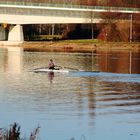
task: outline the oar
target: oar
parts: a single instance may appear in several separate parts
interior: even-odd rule
[[[49,67],[42,67],[33,69],[34,70],[43,69],[47,69]]]
[[[55,65],[56,69],[57,67],[60,68],[64,69],[64,68],[73,70],[78,71],[82,71],[80,70],[79,69],[70,67],[64,66]],[[36,68],[32,70],[44,69],[48,69],[48,67],[40,67],[42,68]]]
[[[55,65],[57,67],[64,69],[64,68],[68,69],[75,70],[79,71],[79,69],[74,68],[65,66]]]
[[[79,71],[79,69],[68,67],[64,66],[63,68],[65,68],[75,70]]]

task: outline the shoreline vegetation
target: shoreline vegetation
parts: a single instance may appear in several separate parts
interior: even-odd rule
[[[12,124],[8,127],[10,128],[0,128],[0,140],[36,140],[37,138],[37,136],[39,132],[40,127],[39,126],[34,129],[30,134],[28,138],[24,136],[25,137],[21,137],[21,126],[17,123],[16,122]]]
[[[26,41],[20,46],[23,47],[24,51],[42,52],[74,52],[89,53],[99,51],[133,51],[140,52],[140,43],[138,42],[131,42],[133,43],[125,42],[108,42],[96,40],[85,39],[81,40],[71,40],[53,41],[40,41],[26,42]]]
[[[38,140],[38,136],[40,131],[40,126],[37,127],[32,130],[28,136],[27,138],[25,135],[23,136],[20,135],[22,134],[21,127],[18,123],[14,122],[13,124],[10,124],[8,128],[0,128],[0,140]],[[82,140],[85,140],[86,139],[84,135],[82,134],[80,138],[80,140],[84,139]],[[69,139],[71,140],[77,140],[73,137],[71,138]]]
[[[94,53],[98,51],[131,51],[140,52],[140,42],[112,42],[102,41],[95,39],[83,39],[79,40],[66,40],[48,41],[25,41],[22,43],[17,45],[14,41],[15,45],[9,43],[8,45],[4,45],[3,46],[3,42],[0,42],[0,48],[13,47],[19,47],[23,48],[24,51],[35,52],[62,52],[79,53],[89,53],[94,52]],[[7,42],[5,43],[7,44]]]

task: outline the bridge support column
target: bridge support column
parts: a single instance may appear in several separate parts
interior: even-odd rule
[[[0,41],[2,41],[6,40],[6,33],[5,29],[1,26],[0,27]]]
[[[15,26],[11,26],[9,31],[8,40],[9,41],[19,42],[23,42],[24,40],[23,29],[21,25],[17,25]]]

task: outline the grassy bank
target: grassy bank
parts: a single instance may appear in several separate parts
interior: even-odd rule
[[[105,42],[97,40],[92,40],[86,39],[88,40],[70,40],[52,41],[43,41],[29,42],[25,42],[20,46],[23,47],[25,51],[40,51],[57,52],[89,52],[103,50],[126,50],[124,51],[129,50],[136,51],[140,52],[140,43],[135,42],[135,43],[117,42]]]

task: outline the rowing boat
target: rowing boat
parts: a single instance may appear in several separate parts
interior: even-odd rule
[[[37,68],[30,71],[38,73],[39,72],[50,72],[63,73],[76,72],[101,72],[99,71],[95,71],[97,70],[92,71],[88,71],[80,70],[72,68],[71,69],[68,67],[57,67],[54,69],[49,69],[48,67],[45,67],[41,68]]]
[[[34,69],[33,72],[55,72],[64,73],[68,73],[70,71],[66,69],[55,69],[41,68],[37,68],[39,69]]]

